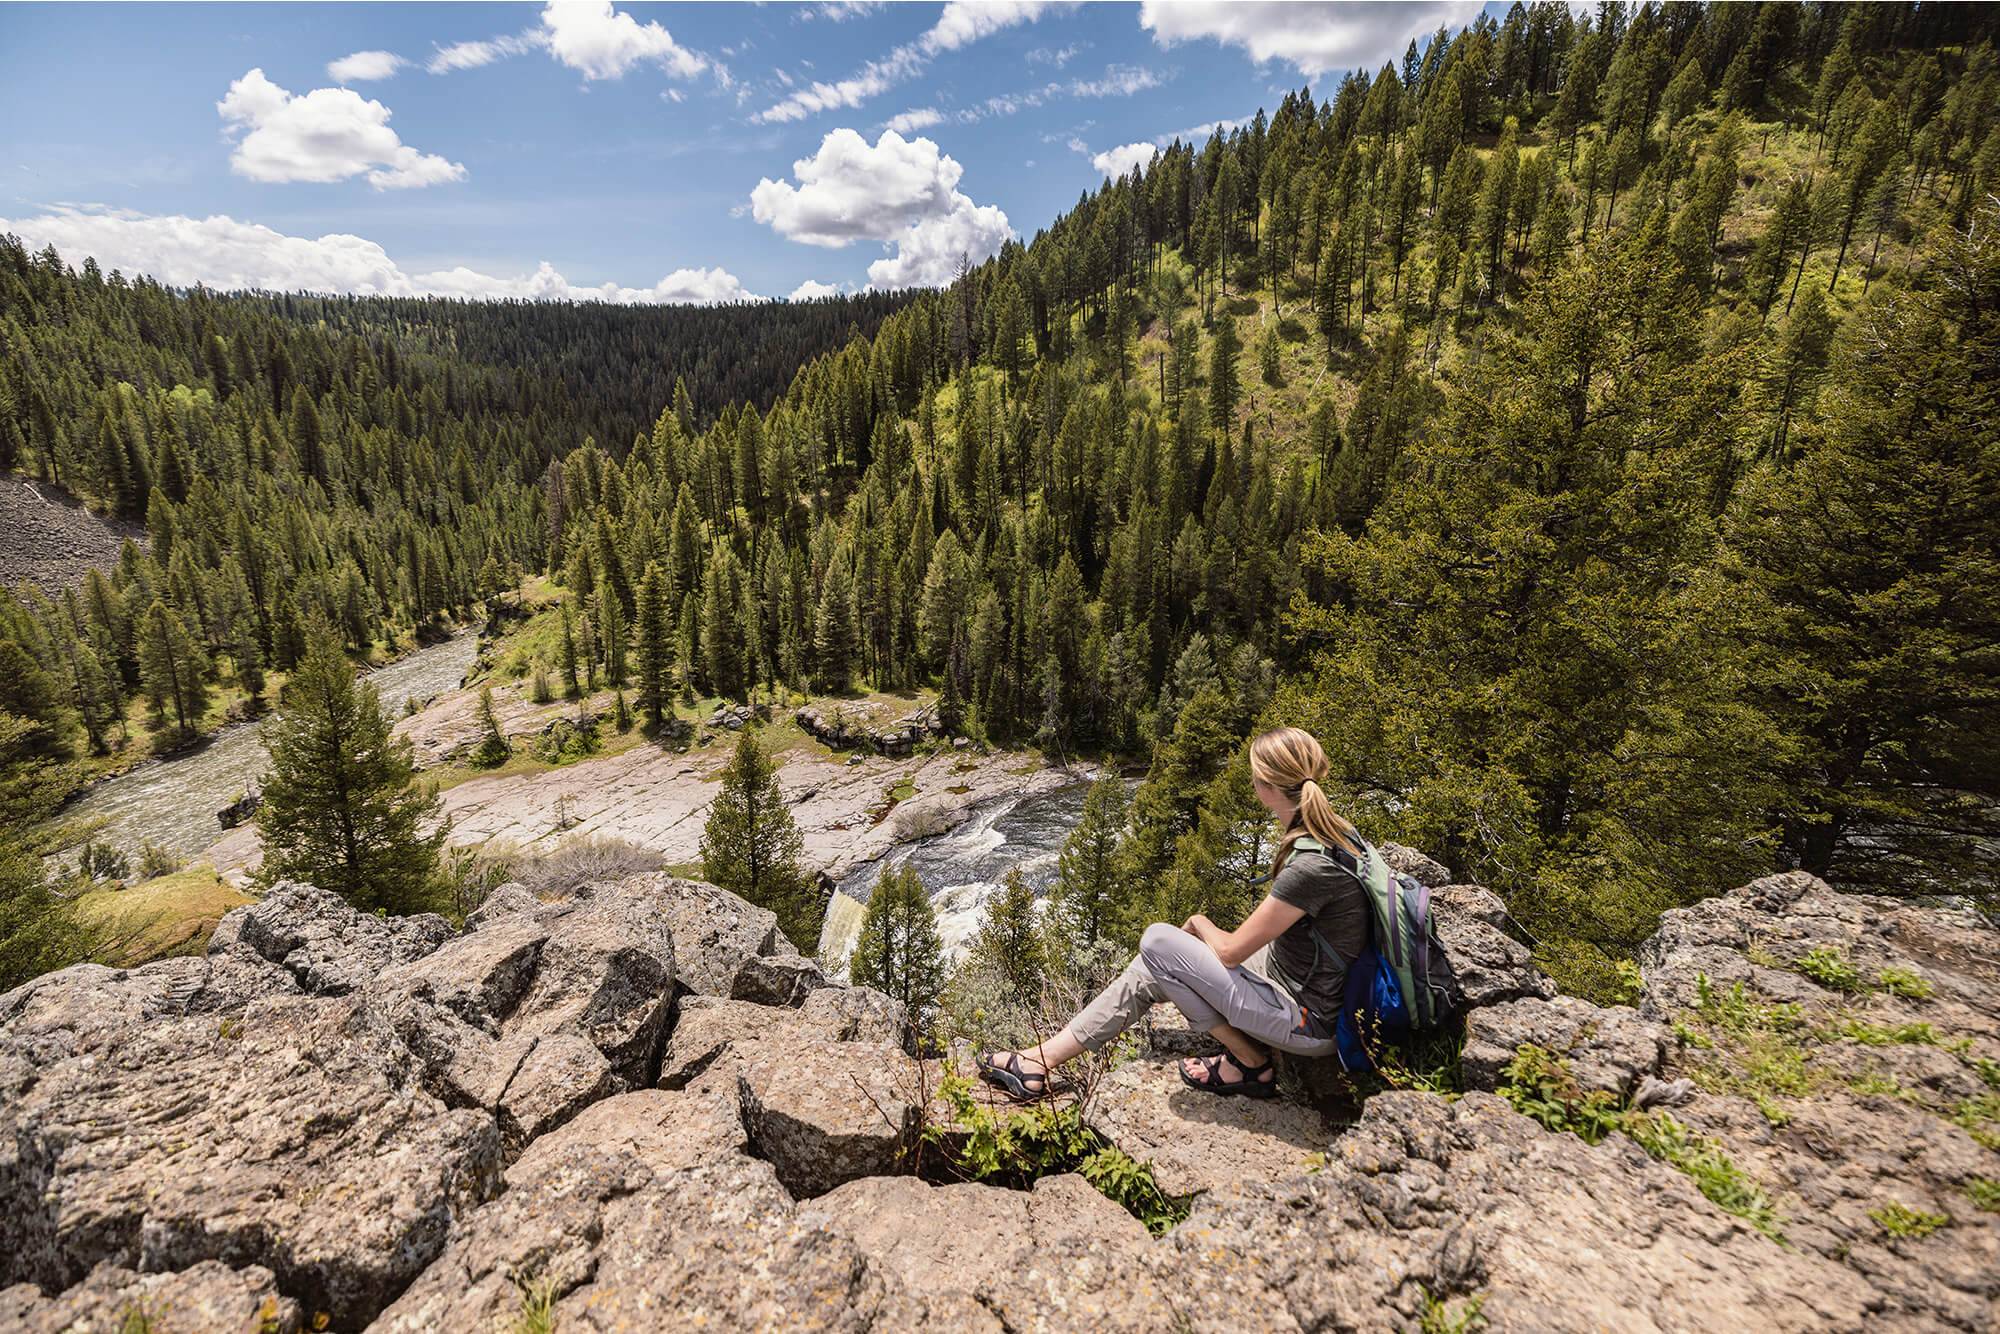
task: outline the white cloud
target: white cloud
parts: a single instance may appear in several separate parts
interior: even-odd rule
[[[1128,96],[1160,85],[1162,81],[1153,71],[1144,67],[1115,65],[1108,67],[1102,80],[1077,80],[1070,85],[1070,91],[1076,97],[1103,97]]]
[[[665,27],[652,20],[642,25],[626,13],[615,11],[610,0],[549,0],[541,15],[551,54],[560,62],[582,73],[586,80],[619,79],[635,64],[648,61],[659,63],[672,77],[690,78],[710,67],[706,56],[679,46]]]
[[[876,240],[896,247],[896,254],[869,265],[870,285],[879,288],[938,285],[949,280],[962,252],[978,262],[994,254],[1014,233],[1003,210],[995,206],[977,204],[957,188],[963,168],[928,138],[909,139],[886,129],[872,146],[855,130],[843,128],[828,132],[814,156],[796,161],[792,168],[798,184],[762,178],[750,196],[753,217],[788,240],[837,249],[858,240]]]
[[[836,284],[823,283],[817,280],[806,280],[792,291],[787,299],[793,301],[809,300],[839,295],[842,289]]]
[[[615,10],[611,0],[548,0],[540,15],[540,25],[518,34],[452,44],[438,49],[426,66],[433,75],[474,68],[533,50],[546,49],[559,62],[581,73],[587,81],[618,79],[639,63],[656,63],[671,77],[685,79],[709,70],[726,89],[734,82],[726,68],[700,52],[679,45],[667,29],[654,20],[641,24],[628,13]]]
[[[952,279],[962,256],[976,264],[994,255],[1014,234],[1004,212],[996,206],[977,206],[963,194],[955,194],[951,213],[919,222],[894,238],[897,254],[871,263],[868,270],[871,288],[882,289],[944,285]]]
[[[829,0],[816,6],[799,10],[797,17],[802,21],[809,21],[816,15],[837,23],[845,21],[850,18],[865,16],[882,7],[882,0]]]
[[[1025,57],[1029,63],[1048,63],[1060,69],[1083,50],[1086,44],[1074,44],[1057,49],[1039,48],[1028,51]]]
[[[880,60],[868,62],[851,77],[833,82],[815,81],[751,117],[757,123],[794,121],[824,110],[854,107],[915,75],[936,55],[955,50],[1000,30],[1037,19],[1050,5],[1043,0],[950,0],[933,26],[913,42],[895,48]]]
[[[940,112],[934,108],[922,108],[906,111],[890,118],[885,124],[885,128],[903,134],[923,129],[939,124],[944,118]]]
[[[1452,29],[1471,21],[1483,8],[1479,0],[1416,0],[1398,5],[1337,3],[1327,0],[1288,3],[1278,0],[1143,0],[1139,21],[1162,47],[1207,38],[1242,47],[1255,61],[1283,60],[1308,77],[1329,71],[1371,66],[1400,56],[1410,39],[1426,36],[1442,25]]]
[[[328,77],[339,83],[382,80],[390,77],[408,62],[394,53],[380,50],[356,51],[327,65]]]
[[[217,108],[229,135],[242,134],[231,155],[231,168],[239,175],[265,182],[335,182],[363,174],[378,189],[421,187],[465,178],[465,168],[440,156],[422,153],[403,143],[388,123],[392,113],[381,103],[344,88],[322,88],[297,96],[269,81],[258,67],[234,82]]]
[[[1142,167],[1151,162],[1160,150],[1153,143],[1132,143],[1094,154],[1091,158],[1093,166],[1108,177],[1129,175],[1135,167]]]
[[[510,277],[484,274],[463,266],[429,273],[407,274],[375,241],[339,232],[315,238],[292,236],[223,215],[197,218],[94,207],[56,206],[31,219],[0,219],[0,231],[13,231],[34,248],[53,244],[72,266],[93,255],[102,269],[147,274],[169,285],[396,296],[448,296],[472,299],[591,300],[619,304],[670,304],[760,300],[733,275],[721,268],[679,268],[647,288],[627,288],[609,282],[595,287],[573,285],[544,260],[532,274]]]
[[[950,213],[963,168],[928,138],[906,139],[894,130],[885,130],[872,147],[857,131],[842,127],[826,134],[815,156],[794,161],[793,172],[799,184],[762,178],[751,194],[752,216],[789,240],[837,249],[860,239],[885,240],[918,221]]]
[[[458,70],[478,68],[498,60],[545,47],[548,39],[544,31],[536,29],[514,36],[504,36],[487,40],[466,41],[439,48],[425,67],[431,74],[442,74]]]

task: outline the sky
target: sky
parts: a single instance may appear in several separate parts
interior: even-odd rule
[[[0,4],[0,228],[39,248],[180,286],[631,302],[715,302],[942,284],[964,253],[977,263],[1013,237],[1026,241],[1108,176],[1148,160],[1159,145],[1248,119],[1302,85],[1329,94],[1345,71],[1400,59],[1409,39],[1469,22],[1481,4],[1442,0],[1390,4],[1176,3],[640,4],[560,0],[541,4]]]

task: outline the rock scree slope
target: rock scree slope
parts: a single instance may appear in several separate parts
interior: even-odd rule
[[[901,1006],[876,992],[833,985],[785,943],[771,914],[713,887],[659,873],[591,885],[556,903],[504,886],[457,933],[438,917],[375,918],[310,885],[286,884],[227,917],[207,953],[120,970],[81,964],[0,995],[0,1325],[30,1330],[203,1329],[463,1329],[507,1327],[535,1304],[560,1328],[1403,1329],[1476,1310],[1493,1330],[1991,1329],[2000,1317],[2000,957],[1993,931],[1968,912],[1839,894],[1807,875],[1775,876],[1667,917],[1646,951],[1640,1004],[1606,1009],[1557,995],[1498,928],[1499,902],[1475,886],[1440,886],[1474,983],[1459,1093],[1378,1092],[1345,1127],[1300,1104],[1200,1099],[1175,1079],[1170,1058],[1201,1041],[1162,1013],[1085,1111],[1091,1126],[1193,1202],[1188,1218],[1159,1239],[1075,1174],[1046,1175],[1026,1190],[938,1180],[912,1163],[943,1063],[913,1055]],[[1547,1052],[1580,1106],[1668,1102],[1686,1151],[1656,1156],[1625,1132],[1591,1143],[1514,1109],[1522,1048]],[[1717,1182],[1747,1182],[1771,1207],[1755,1219],[1717,1206]]]

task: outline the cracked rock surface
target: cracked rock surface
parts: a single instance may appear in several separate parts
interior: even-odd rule
[[[881,993],[831,984],[784,942],[769,914],[712,887],[657,873],[586,886],[560,903],[504,886],[457,933],[435,918],[375,919],[309,886],[287,885],[228,917],[209,954],[121,970],[78,965],[0,996],[0,1286],[0,1328],[151,1329],[502,1329],[546,1308],[558,1329],[1406,1329],[1476,1302],[1490,1330],[1990,1329],[2000,1321],[2000,1217],[1979,1184],[2000,1182],[2000,969],[1995,932],[1968,912],[1838,894],[1808,876],[1776,876],[1668,916],[1643,955],[1645,989],[1635,1009],[1559,997],[1508,933],[1500,901],[1401,848],[1399,866],[1435,884],[1447,941],[1479,1002],[1468,1016],[1463,1096],[1382,1091],[1344,1125],[1290,1100],[1213,1099],[1180,1085],[1170,1054],[1205,1041],[1156,1013],[1148,1046],[1097,1084],[1084,1118],[1193,1211],[1160,1238],[1072,1171],[1002,1185],[961,1181],[920,1128],[938,1115],[939,1062],[915,1058],[903,1007]],[[1615,1131],[1594,1146],[1523,1116],[1490,1091],[1524,1043],[1561,1057],[1580,1092],[1622,1105],[1643,1087],[1687,1081],[1669,1112],[1767,1198],[1783,1243],[1704,1196],[1700,1181]]]

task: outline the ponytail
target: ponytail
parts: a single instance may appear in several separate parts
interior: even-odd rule
[[[1301,729],[1288,727],[1261,734],[1251,742],[1251,765],[1254,776],[1298,801],[1297,812],[1283,836],[1274,857],[1271,874],[1274,879],[1286,863],[1296,839],[1308,835],[1328,849],[1338,848],[1359,860],[1365,846],[1353,824],[1336,811],[1319,783],[1328,770],[1324,753],[1317,740]]]

